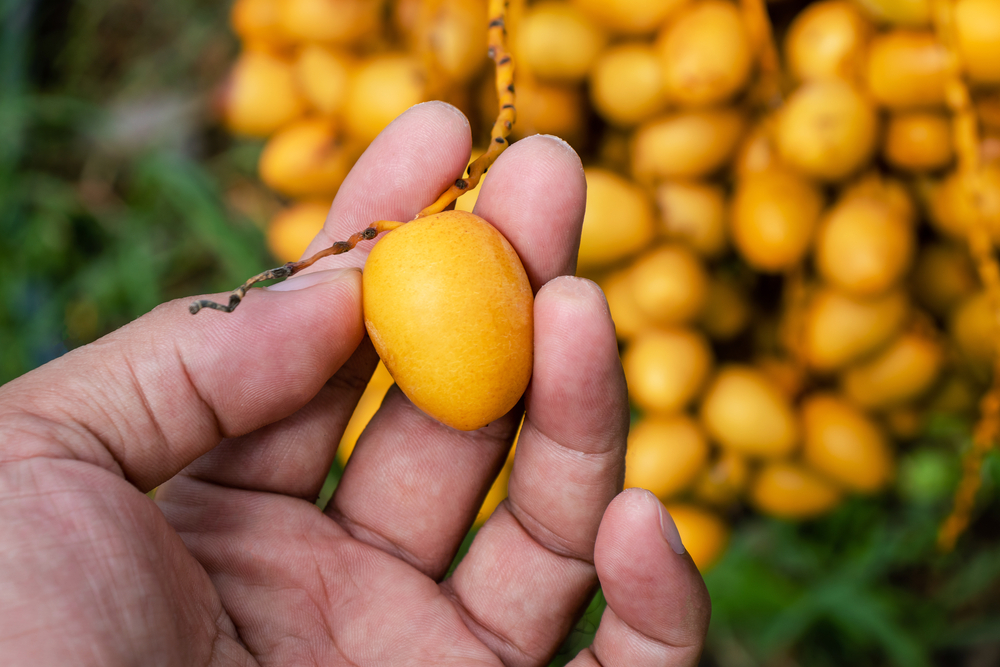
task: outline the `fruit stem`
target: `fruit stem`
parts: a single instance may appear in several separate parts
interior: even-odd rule
[[[363,231],[355,233],[345,241],[338,241],[331,246],[305,259],[295,262],[289,262],[282,266],[265,271],[249,279],[231,293],[228,304],[222,304],[206,299],[194,301],[189,307],[190,314],[196,314],[204,308],[230,313],[239,305],[249,289],[256,283],[276,279],[285,279],[312,265],[317,261],[325,257],[344,253],[352,249],[361,241],[374,239],[380,233],[393,230],[405,223],[394,221],[383,221],[373,223]]]
[[[994,312],[995,346],[992,385],[980,402],[980,417],[974,429],[972,446],[963,454],[963,475],[954,497],[953,510],[941,525],[938,535],[938,548],[945,552],[950,552],[970,522],[981,480],[981,468],[986,454],[994,448],[1000,431],[1000,268],[994,255],[988,220],[981,207],[983,183],[979,150],[978,120],[967,85],[962,75],[963,67],[955,45],[953,7],[952,0],[936,0],[933,6],[936,32],[940,41],[949,52],[949,77],[946,83],[946,101],[953,117],[953,136],[958,159],[958,170],[970,185],[964,195],[970,199],[975,216],[967,234],[968,246],[982,283],[987,292]]]
[[[507,48],[506,7],[506,0],[490,0],[488,14],[491,18],[488,31],[488,53],[495,63],[496,73],[496,88],[498,96],[499,112],[491,133],[491,139],[488,149],[468,167],[466,178],[460,177],[433,203],[419,212],[415,219],[435,214],[444,210],[461,195],[475,188],[481,178],[509,144],[508,138],[516,118],[513,60]]]

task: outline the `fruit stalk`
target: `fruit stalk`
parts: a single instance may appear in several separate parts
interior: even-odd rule
[[[963,457],[963,474],[954,498],[953,510],[942,524],[938,534],[938,546],[943,552],[951,551],[959,537],[968,526],[981,482],[981,467],[987,453],[995,447],[1000,430],[1000,268],[995,257],[987,220],[981,206],[983,185],[979,152],[978,120],[963,73],[963,65],[955,46],[953,0],[936,0],[934,7],[935,29],[941,42],[949,52],[949,75],[946,87],[946,101],[953,118],[954,143],[958,157],[958,169],[969,186],[965,194],[970,199],[975,217],[967,232],[967,242],[981,280],[987,292],[994,314],[994,364],[992,385],[980,402],[980,417],[974,429],[972,445]]]

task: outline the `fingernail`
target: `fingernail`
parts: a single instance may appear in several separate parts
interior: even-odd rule
[[[659,506],[660,522],[661,531],[665,539],[676,554],[681,555],[686,551],[675,523],[670,514],[662,504],[657,501]]]
[[[347,268],[345,269],[334,269],[314,272],[306,274],[302,274],[294,276],[284,281],[267,287],[266,290],[278,292],[293,291],[304,289],[320,284],[338,281],[359,269]]]

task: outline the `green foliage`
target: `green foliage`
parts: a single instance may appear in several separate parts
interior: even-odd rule
[[[235,45],[224,30],[225,6],[188,0],[170,3],[139,3],[116,0],[53,4],[3,0],[0,45],[0,344],[0,384],[78,345],[84,344],[146,312],[162,301],[201,292],[227,290],[269,264],[259,227],[227,203],[225,188],[252,181],[257,146],[232,145],[212,124],[209,104],[211,89],[226,67]]]

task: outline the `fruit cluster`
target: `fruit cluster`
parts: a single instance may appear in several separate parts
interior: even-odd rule
[[[513,138],[542,131],[566,138],[585,157],[588,190],[578,270],[603,286],[618,332],[631,399],[637,411],[627,454],[626,485],[648,487],[667,503],[698,566],[708,567],[725,545],[729,518],[749,508],[777,517],[804,520],[830,511],[849,494],[877,494],[893,479],[896,447],[919,433],[928,413],[973,414],[993,375],[1000,277],[991,254],[1000,230],[1000,0],[819,0],[779,25],[777,46],[761,0],[545,0],[528,4],[511,0],[507,16],[519,94]],[[361,150],[400,112],[422,99],[445,98],[488,127],[497,106],[486,48],[486,0],[236,0],[231,20],[244,45],[223,93],[224,120],[237,133],[270,137],[260,159],[260,179],[295,203],[271,221],[267,234],[274,254],[283,261],[297,259],[323,222],[330,200]],[[393,380],[380,367],[356,413],[340,450],[344,459]],[[1000,423],[1000,400],[986,400],[977,450],[988,448]],[[483,507],[482,519],[504,495],[509,462]],[[951,541],[967,519],[968,501],[950,530]],[[471,211],[476,192],[458,200],[458,208]]]

